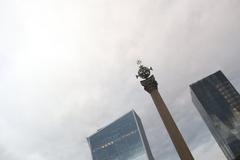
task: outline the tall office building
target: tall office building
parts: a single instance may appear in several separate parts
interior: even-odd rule
[[[133,110],[128,113],[117,120],[113,122],[104,128],[101,129],[91,136],[87,138],[90,147],[93,160],[154,160],[144,131],[143,126],[140,119],[136,113]]]
[[[220,147],[222,149],[228,160],[233,160],[240,155],[240,96],[239,94],[230,82],[224,75],[221,71],[215,73],[191,85],[190,85],[192,97],[193,102],[216,140]]]

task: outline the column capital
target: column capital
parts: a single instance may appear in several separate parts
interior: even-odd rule
[[[151,76],[147,78],[144,80],[140,81],[141,84],[144,88],[144,90],[151,94],[151,92],[158,89],[157,86],[158,85],[157,81],[156,81],[154,76],[152,74]]]

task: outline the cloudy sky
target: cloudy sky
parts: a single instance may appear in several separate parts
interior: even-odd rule
[[[221,69],[240,92],[240,0],[94,0],[0,0],[0,160],[92,160],[86,138],[100,128],[106,125],[132,109],[136,111],[141,118],[154,156],[156,160],[179,160],[177,155],[150,97],[143,89],[135,77],[137,70],[136,60],[141,59],[146,65],[154,67],[154,73],[159,85],[159,90],[189,146],[196,160],[226,160],[191,101],[189,85],[194,82],[216,71]]]

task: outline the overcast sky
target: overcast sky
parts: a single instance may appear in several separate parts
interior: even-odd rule
[[[86,138],[100,128],[105,126],[132,109],[136,111],[141,118],[154,156],[156,160],[179,160],[175,150],[148,93],[144,91],[139,82],[135,77],[137,70],[136,60],[141,59],[145,65],[153,67],[155,76],[159,84],[159,90],[189,146],[196,160],[226,160],[191,101],[189,84],[221,69],[239,91],[240,83],[240,0],[93,0],[0,0],[0,160],[92,160]]]

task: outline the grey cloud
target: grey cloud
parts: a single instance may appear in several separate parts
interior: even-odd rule
[[[1,131],[0,136],[1,145],[0,158],[12,160],[59,160],[72,159],[91,160],[86,138],[100,128],[106,125],[131,109],[135,109],[142,119],[155,159],[179,159],[158,114],[148,94],[143,90],[135,76],[137,69],[135,62],[137,58],[141,58],[146,65],[151,65],[154,69],[154,73],[159,83],[159,89],[180,129],[188,143],[196,159],[203,159],[203,151],[206,159],[225,159],[192,103],[188,85],[221,68],[240,91],[239,68],[239,59],[240,23],[238,19],[240,4],[238,0],[226,1],[222,0],[198,1],[157,1],[153,0],[111,1],[57,1],[28,1],[20,2],[12,1],[4,2],[1,18],[3,25],[1,25],[0,63],[0,127]]]

